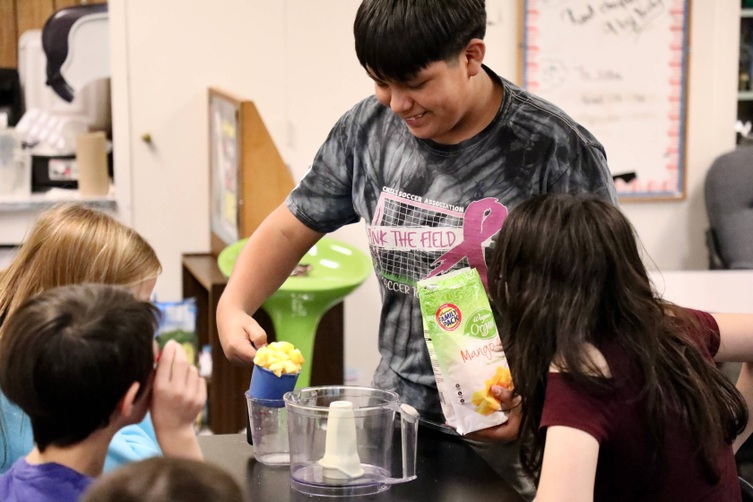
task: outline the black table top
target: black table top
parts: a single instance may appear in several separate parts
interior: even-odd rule
[[[480,502],[491,500],[506,502],[523,502],[518,494],[504,481],[461,439],[459,439],[421,426],[418,437],[417,479],[406,483],[393,485],[389,490],[376,495],[360,497],[359,500],[392,501],[430,501],[446,502],[463,501]],[[253,447],[247,443],[245,433],[220,435],[200,436],[199,441],[207,461],[212,462],[226,469],[247,489],[253,500],[281,502],[311,500],[311,497],[291,489],[290,467],[272,467],[256,462],[253,456]]]

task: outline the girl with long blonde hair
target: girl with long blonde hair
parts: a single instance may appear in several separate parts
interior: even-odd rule
[[[97,283],[124,286],[142,300],[148,300],[162,267],[154,250],[141,235],[106,213],[77,204],[67,203],[55,206],[40,215],[8,268],[0,273],[0,337],[3,324],[26,299],[55,287],[74,284]],[[0,472],[4,472],[20,457],[29,453],[33,446],[30,419],[0,392]],[[142,423],[124,428],[114,438],[109,448],[105,470],[110,470],[122,464],[160,454],[152,418],[148,416]]]
[[[0,319],[4,318],[26,299],[50,288],[66,285],[85,283],[102,283],[132,288],[147,284],[156,279],[161,270],[161,265],[152,247],[134,230],[122,224],[106,213],[77,204],[65,204],[56,206],[40,215],[10,266],[0,276]]]

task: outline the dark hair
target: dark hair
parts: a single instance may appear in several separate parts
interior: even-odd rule
[[[35,441],[41,452],[49,445],[68,446],[80,442],[96,430],[106,426],[119,401],[134,382],[140,383],[140,391],[147,387],[154,363],[153,338],[158,325],[159,310],[151,304],[137,300],[128,290],[106,285],[77,285],[51,289],[24,302],[5,322],[0,339],[0,389],[30,417]]]
[[[632,226],[616,207],[602,200],[559,194],[534,196],[511,211],[500,233],[489,271],[489,289],[492,300],[500,315],[502,342],[509,360],[516,389],[523,401],[521,428],[521,460],[528,473],[536,478],[541,465],[546,433],[539,430],[549,366],[554,360],[563,371],[562,375],[591,393],[608,392],[612,382],[591,360],[584,349],[586,343],[600,348],[605,343],[616,343],[636,366],[644,391],[641,398],[646,426],[653,437],[650,472],[657,472],[665,459],[657,445],[662,445],[668,408],[674,403],[679,406],[698,443],[698,458],[706,478],[712,483],[720,477],[714,460],[721,447],[735,438],[747,422],[747,410],[743,398],[728,379],[704,356],[690,336],[701,328],[686,312],[655,295],[642,260]]]
[[[223,469],[210,463],[189,459],[161,457],[156,457],[129,464],[98,479],[83,495],[82,502],[160,502],[164,501],[183,502],[208,502],[212,501],[233,502],[242,502],[247,500],[237,482]]]
[[[486,27],[485,0],[363,0],[358,10],[354,24],[355,48],[360,64],[379,79],[406,82],[431,63],[449,60],[460,53],[472,38],[484,39]]]

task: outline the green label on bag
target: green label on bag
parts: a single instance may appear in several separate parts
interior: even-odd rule
[[[497,337],[497,330],[493,314],[491,310],[482,308],[470,316],[465,327],[465,335],[471,337],[481,339],[491,339]]]

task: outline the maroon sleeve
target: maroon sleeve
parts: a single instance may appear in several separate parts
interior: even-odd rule
[[[578,389],[575,385],[565,380],[561,374],[549,372],[540,428],[544,428],[557,425],[575,428],[583,431],[591,435],[601,443],[607,436],[607,429],[609,422],[603,401]]]
[[[720,331],[717,323],[713,316],[707,312],[690,309],[684,309],[699,325],[700,329],[698,333],[693,333],[694,337],[702,347],[707,350],[712,359],[719,350],[720,344]]]

